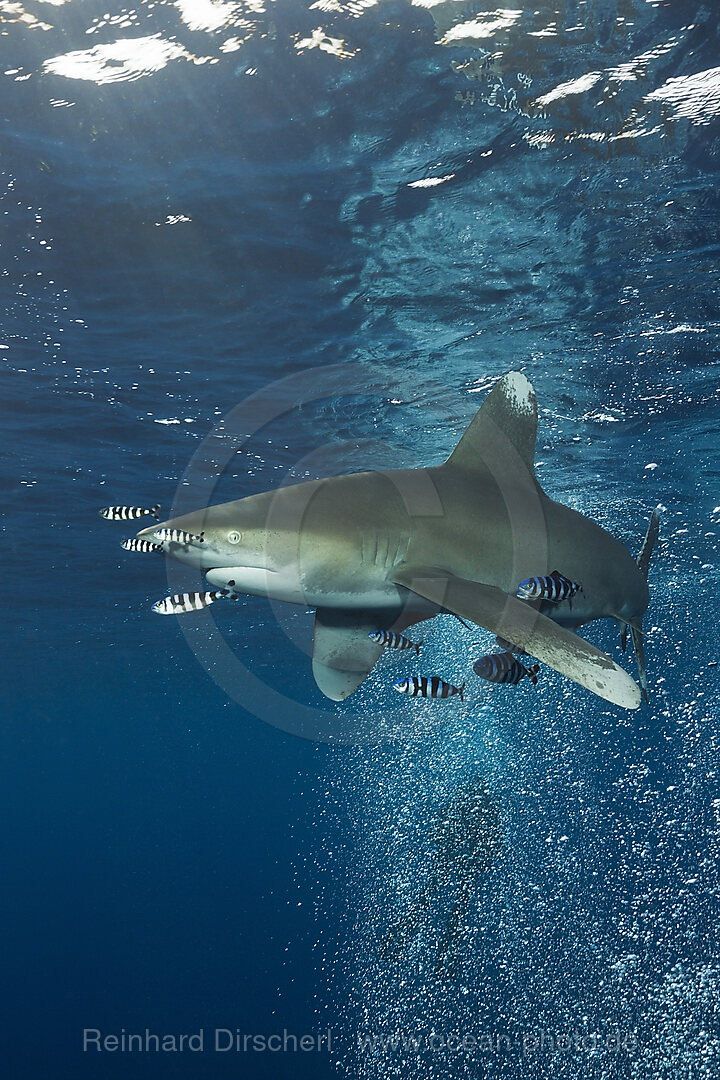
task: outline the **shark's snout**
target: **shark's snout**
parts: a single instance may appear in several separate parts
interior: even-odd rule
[[[163,530],[168,532],[173,531],[197,538],[202,536],[205,540],[208,528],[207,511],[198,511],[182,515],[162,521],[154,522],[136,534],[141,538],[147,538]]]
[[[152,524],[138,532],[137,539],[147,540],[160,546],[165,554],[181,562],[199,569],[216,563],[217,556],[212,551],[212,544],[208,543],[209,538],[204,528],[204,514],[196,512]]]

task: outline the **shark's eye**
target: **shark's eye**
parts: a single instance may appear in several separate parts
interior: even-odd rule
[[[227,534],[227,539],[230,544],[238,544],[241,539],[241,533],[237,531],[233,530]]]

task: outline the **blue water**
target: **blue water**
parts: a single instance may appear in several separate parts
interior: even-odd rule
[[[607,0],[492,10],[465,3],[148,2],[132,8],[25,0],[0,6],[2,113],[0,172],[5,616],[2,622],[3,989],[0,1058],[7,1078],[222,1077],[712,1078],[720,1071],[719,849],[717,608],[720,483],[718,372],[720,213],[719,18],[702,4]],[[334,707],[315,690],[307,655],[311,615],[248,597],[194,631],[148,611],[169,587],[162,561],[119,550],[127,530],[97,517],[101,505],[229,499],[323,473],[438,462],[449,453],[496,377],[514,368],[529,375],[540,400],[539,474],[547,492],[597,520],[637,552],[652,506],[664,505],[662,538],[651,566],[652,604],[645,623],[652,703],[629,715],[546,671],[539,686],[475,691],[469,708],[391,700],[398,658],[386,657],[348,705]],[[438,821],[478,776],[488,783],[501,823],[501,852],[473,884],[458,934],[442,938],[453,890],[441,887],[402,951],[388,954],[387,930],[420,905]],[[203,1052],[83,1051],[83,1030],[206,1034]],[[331,1051],[214,1051],[215,1027],[252,1034],[332,1032]],[[427,658],[459,680],[478,639],[447,618],[437,620]],[[361,1049],[357,1035],[476,1036],[461,1049]],[[228,644],[236,658],[199,657],[214,621],[213,642]],[[590,637],[619,658],[614,628],[596,626]],[[403,739],[382,740],[382,729],[403,715]],[[616,1030],[626,1042],[618,1051],[604,1041]]]

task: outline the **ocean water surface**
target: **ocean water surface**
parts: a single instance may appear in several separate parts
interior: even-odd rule
[[[502,7],[459,0],[181,0],[105,8],[94,0],[0,0],[0,254],[5,603],[2,623],[3,1075],[20,1080],[132,1077],[495,1078],[699,1080],[720,1072],[718,603],[719,474],[720,22],[712,4],[677,0],[598,0]],[[651,603],[645,622],[651,703],[628,714],[545,669],[538,686],[488,688],[470,674],[467,703],[401,700],[390,685],[413,665],[388,654],[349,703],[335,706],[315,689],[308,657],[312,613],[248,596],[197,618],[157,619],[149,609],[170,585],[162,558],[123,552],[118,543],[136,530],[99,519],[106,504],[185,506],[234,498],[323,474],[439,463],[448,455],[496,379],[512,369],[532,379],[540,406],[537,470],[547,493],[598,521],[637,554],[653,507],[663,505],[661,538],[650,567]],[[489,638],[443,615],[427,634],[426,662],[460,682]],[[195,1035],[203,1049],[123,1049],[122,1034]],[[587,636],[625,665],[614,626],[596,624]],[[102,1050],[91,1033],[119,1038]]]

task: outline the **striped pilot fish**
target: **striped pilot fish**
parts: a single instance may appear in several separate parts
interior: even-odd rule
[[[202,543],[204,540],[204,532],[197,534],[193,534],[179,529],[161,528],[154,531],[153,536],[163,542],[172,542],[184,545],[194,542]]]
[[[132,520],[151,515],[158,519],[158,512],[160,508],[160,503],[150,508],[124,506],[112,506],[103,508],[99,512],[102,517],[106,519],[115,521],[124,520]]]
[[[582,590],[582,586],[554,570],[551,574],[543,576],[537,576],[526,579],[519,584],[516,593],[517,597],[524,600],[547,600],[553,602],[559,602],[565,600],[571,601],[573,596]]]
[[[458,694],[462,703],[464,696],[465,682],[461,687],[457,687],[437,677],[414,676],[394,683],[393,688],[400,693],[415,697],[419,696],[433,699],[450,697]]]
[[[152,607],[152,611],[159,614],[166,615],[180,614],[203,609],[221,598],[228,596],[236,600],[238,595],[227,589],[220,589],[211,591],[183,593],[173,595],[157,602]]]
[[[120,546],[127,551],[146,552],[163,552],[162,545],[153,543],[145,539],[131,538],[123,541]]]
[[[414,648],[418,656],[423,641],[416,643],[412,641],[400,634],[389,630],[380,630],[369,633],[368,637],[377,644],[393,649],[405,650]]]
[[[528,677],[533,684],[537,684],[537,674],[540,664],[535,664],[528,667],[515,657],[511,651],[499,653],[488,654],[481,657],[474,663],[473,670],[480,677],[493,682],[518,684],[522,678]]]

